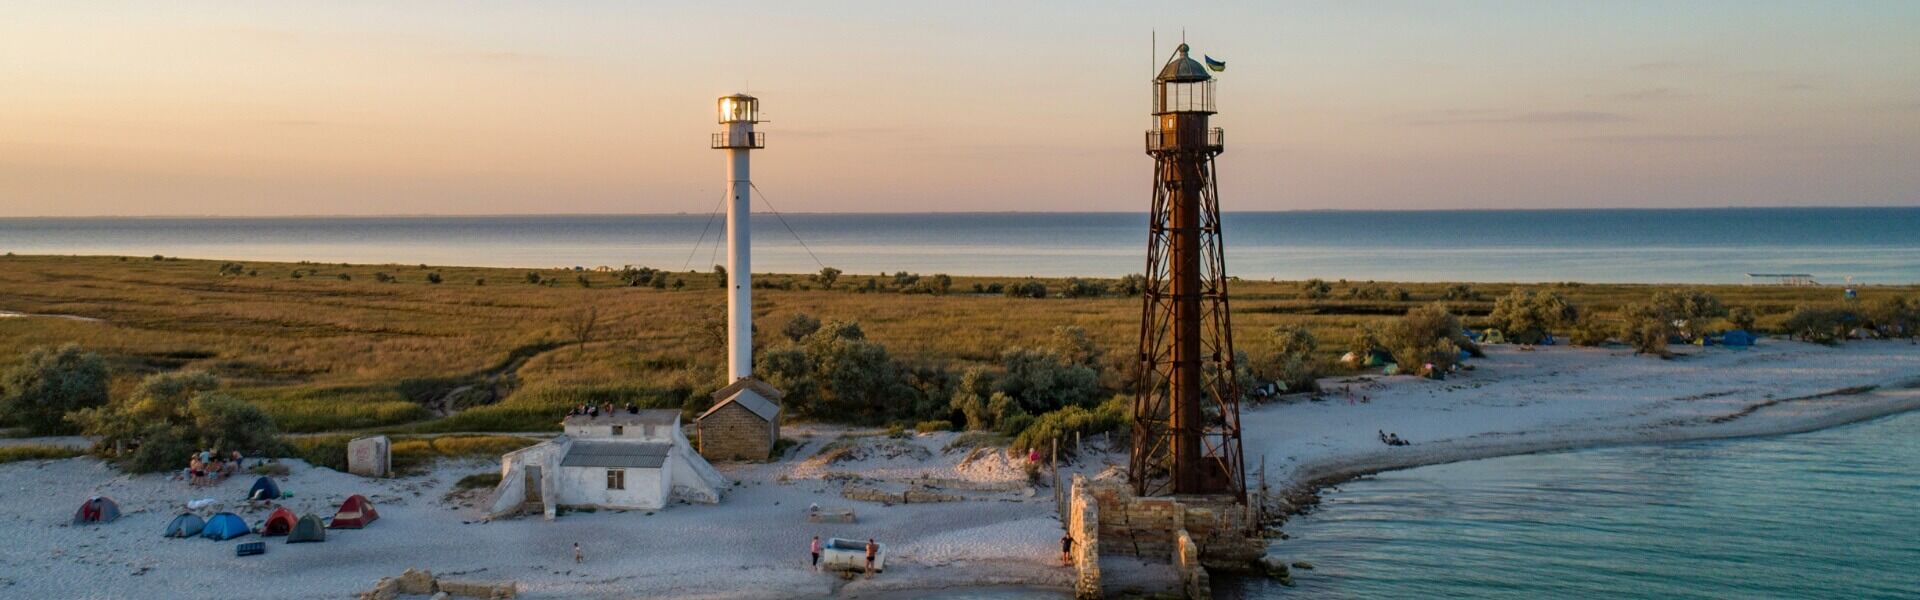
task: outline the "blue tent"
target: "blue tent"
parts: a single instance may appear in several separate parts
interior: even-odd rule
[[[186,538],[200,535],[205,526],[205,521],[200,517],[191,513],[184,513],[175,517],[166,528],[164,537],[173,538]]]
[[[230,512],[222,512],[215,515],[207,521],[200,536],[218,541],[236,538],[250,533],[250,528],[242,518]]]
[[[269,476],[262,476],[257,479],[250,489],[247,496],[248,500],[267,500],[278,499],[281,495],[281,491],[275,482]]]
[[[1756,336],[1742,329],[1736,329],[1725,332],[1722,336],[1721,341],[1722,345],[1733,347],[1745,347],[1752,346],[1757,340]]]

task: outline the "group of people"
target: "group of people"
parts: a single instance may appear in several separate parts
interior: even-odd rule
[[[228,477],[240,471],[243,466],[243,455],[236,450],[223,454],[216,450],[211,448],[202,450],[191,455],[188,466],[181,474],[190,484],[195,486],[216,484]]]
[[[1398,433],[1388,433],[1381,430],[1377,430],[1380,441],[1390,446],[1407,446],[1411,443],[1396,434]]]
[[[580,404],[570,409],[568,416],[582,416],[597,417],[603,414],[611,415],[615,413],[615,406],[610,402],[605,402],[600,405]],[[639,408],[636,404],[628,402],[620,409],[629,414],[637,414]]]

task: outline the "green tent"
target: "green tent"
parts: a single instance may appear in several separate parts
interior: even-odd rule
[[[324,542],[326,537],[324,524],[318,516],[310,514],[301,517],[288,534],[287,543],[318,542]]]

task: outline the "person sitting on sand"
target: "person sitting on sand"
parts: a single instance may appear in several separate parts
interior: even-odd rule
[[[236,471],[244,468],[243,460],[243,456],[241,452],[237,450],[231,451],[231,463]]]

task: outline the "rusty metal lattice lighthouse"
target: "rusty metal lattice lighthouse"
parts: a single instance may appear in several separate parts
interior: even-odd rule
[[[1223,130],[1209,127],[1209,117],[1214,114],[1214,79],[1204,66],[1188,56],[1188,46],[1183,42],[1153,80],[1153,108],[1157,126],[1146,133],[1146,152],[1155,159],[1142,322],[1138,359],[1143,370],[1135,395],[1130,482],[1138,496],[1195,495],[1230,496],[1237,502],[1245,501],[1245,481],[1232,342],[1215,160],[1223,150]]]

